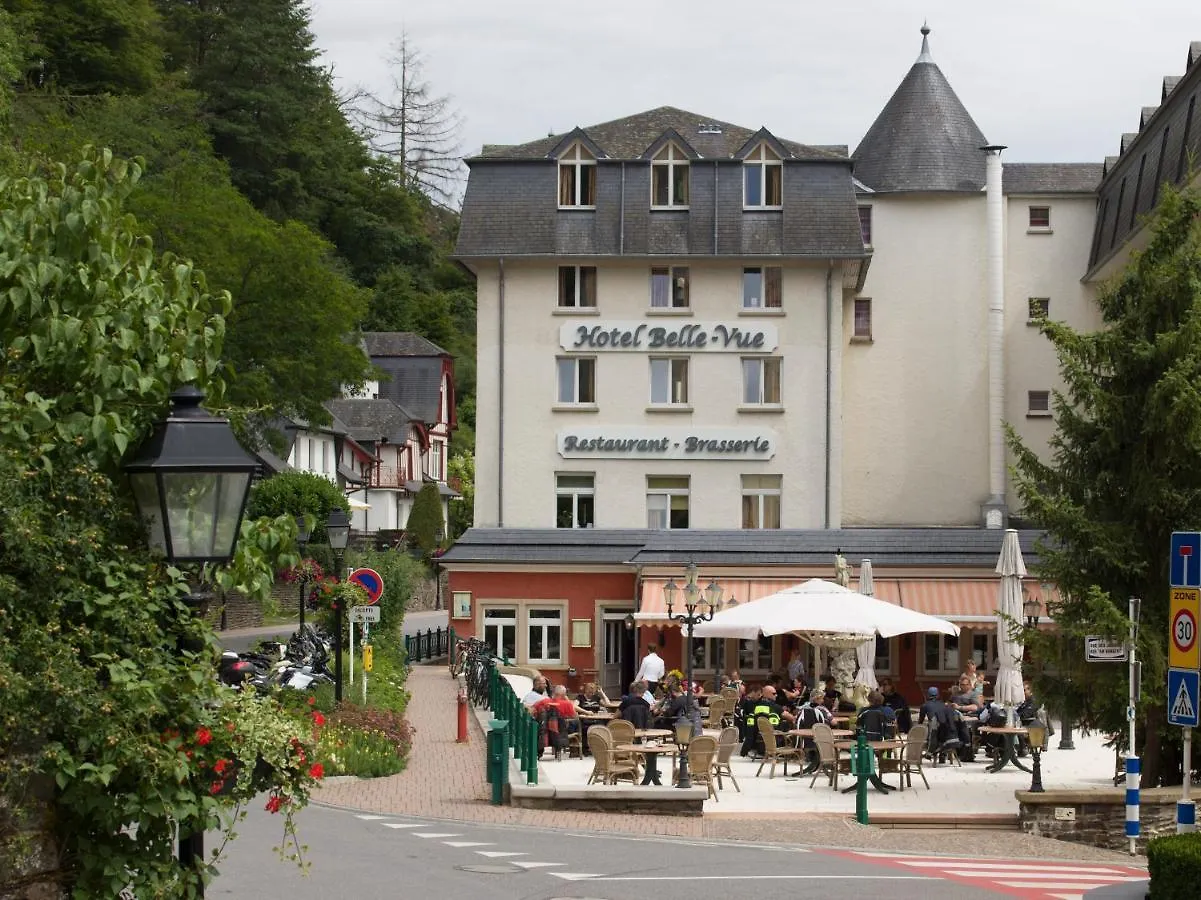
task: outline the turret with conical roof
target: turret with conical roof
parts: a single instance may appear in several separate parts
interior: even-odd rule
[[[928,44],[929,28],[923,24],[921,53],[906,76],[867,132],[854,154],[856,179],[877,192],[924,191],[981,191],[985,183],[985,156],[980,150],[988,142],[933,59]]]

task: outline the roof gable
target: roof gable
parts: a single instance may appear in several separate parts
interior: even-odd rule
[[[665,147],[669,144],[674,144],[690,159],[698,159],[701,154],[673,128],[667,128],[659,138],[649,145],[642,155],[641,159],[652,160]]]
[[[366,354],[370,357],[449,357],[450,353],[418,334],[407,332],[362,332],[362,339]]]
[[[788,159],[793,156],[792,151],[763,126],[749,138],[734,154],[735,158],[744,160],[761,145],[765,144],[782,159]]]

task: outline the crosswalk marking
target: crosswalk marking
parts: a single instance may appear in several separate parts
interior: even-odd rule
[[[456,848],[480,847],[487,846],[492,846],[492,842],[459,841],[444,841],[443,843],[448,846]]]
[[[376,815],[360,814],[355,817],[364,821],[368,821],[379,820],[385,818],[384,816]]]
[[[570,881],[574,881],[602,877],[599,873],[573,873],[551,872],[549,874],[555,877]]]
[[[462,834],[447,833],[413,832],[414,836],[426,839],[459,837]]]
[[[919,860],[909,860],[902,857],[895,860],[903,865],[915,867],[943,868],[949,870],[978,871],[984,869],[992,871],[1018,870],[1023,871],[1032,869],[1043,870],[1038,863],[1005,863],[980,860],[971,861]],[[1055,871],[1076,872],[1083,874],[1112,875],[1126,875],[1124,870],[1102,866],[1075,866],[1054,864]]]
[[[419,824],[405,823],[398,823],[387,822],[382,823],[387,827],[395,829],[405,829],[427,827]]]
[[[516,861],[513,864],[527,870],[531,869],[557,866],[564,865],[563,863],[553,862]]]
[[[477,850],[476,853],[489,858],[500,858],[529,855],[528,853],[507,851],[481,851]]]

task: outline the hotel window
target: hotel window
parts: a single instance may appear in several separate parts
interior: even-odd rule
[[[781,403],[781,359],[777,357],[742,358],[743,386],[743,405],[777,405]]]
[[[689,476],[647,476],[647,500],[648,528],[660,530],[673,529],[685,529],[689,527]]]
[[[484,634],[483,639],[495,655],[511,661],[516,660],[516,644],[517,610],[511,607],[487,608],[483,611]]]
[[[958,675],[960,671],[959,650],[959,640],[957,636],[928,633],[923,636],[923,666],[925,674],[949,674]]]
[[[563,614],[561,609],[532,608],[527,611],[528,634],[527,659],[528,664],[560,664],[562,660],[562,636]]]
[[[557,399],[560,404],[595,404],[595,359],[587,357],[562,357],[557,359]]]
[[[692,646],[693,668],[695,672],[721,672],[724,668],[724,652],[725,638],[692,638]]]
[[[561,473],[556,475],[556,528],[589,528],[594,526],[594,475],[590,473]]]
[[[687,208],[689,201],[689,160],[676,145],[669,143],[655,155],[651,165],[652,183],[652,208]]]
[[[1028,300],[1028,324],[1036,324],[1049,317],[1049,298],[1043,297],[1030,297]]]
[[[659,405],[688,404],[688,360],[684,358],[651,358],[650,363],[650,403]]]
[[[577,142],[559,159],[559,207],[595,208],[596,188],[596,159],[590,152]]]
[[[782,159],[765,143],[760,145],[744,160],[744,206],[748,208],[779,208],[782,204]]]
[[[872,206],[858,206],[858,212],[862,242],[866,246],[872,246]]]
[[[760,635],[757,640],[738,640],[738,662],[740,674],[750,671],[769,671],[772,666],[772,637]]]
[[[1029,206],[1029,212],[1028,227],[1032,229],[1045,229],[1050,228],[1050,208],[1047,206]]]
[[[1028,391],[1028,416],[1051,416],[1050,403],[1050,391]]]
[[[876,635],[875,647],[874,670],[883,673],[892,673],[892,639]]]
[[[852,338],[857,340],[868,341],[872,340],[872,298],[859,297],[854,299],[854,317]]]
[[[597,268],[592,266],[559,266],[558,307],[563,308],[595,308],[597,304]]]
[[[781,528],[780,509],[782,490],[782,475],[741,475],[742,529],[777,529]]]
[[[995,668],[994,664],[998,658],[996,648],[996,632],[980,632],[972,634],[972,646],[971,657],[980,671],[989,671]]]
[[[777,309],[782,307],[782,267],[746,267],[743,271],[743,309],[757,309],[766,308]]]
[[[652,267],[651,272],[651,308],[689,308],[689,269],[685,265],[675,267]]]

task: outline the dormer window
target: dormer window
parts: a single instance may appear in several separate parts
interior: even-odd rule
[[[596,193],[596,158],[581,144],[577,142],[559,159],[559,207],[564,208],[594,208]]]
[[[780,208],[782,204],[782,159],[766,143],[762,143],[744,160],[744,206],[748,208]]]
[[[651,202],[653,208],[687,208],[689,201],[689,160],[675,144],[669,143],[653,157],[651,169],[652,177],[652,195]]]

